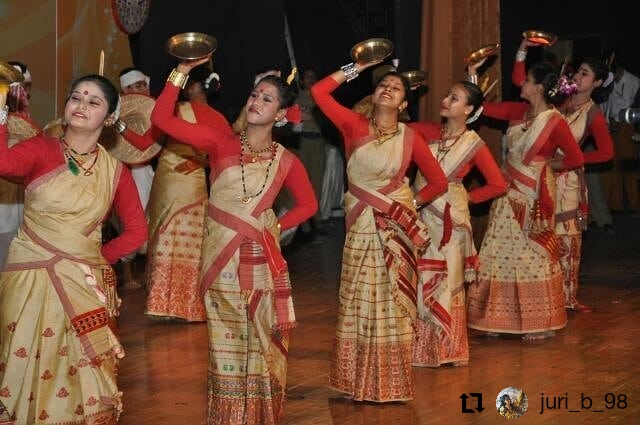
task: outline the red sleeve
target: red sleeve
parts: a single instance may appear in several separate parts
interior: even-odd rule
[[[22,141],[9,148],[8,143],[9,136],[7,125],[0,125],[0,175],[9,176],[25,177],[25,184],[53,169],[64,161],[59,148],[59,142],[55,139],[47,137],[41,134]]]
[[[123,228],[122,232],[115,238],[106,243],[102,248],[102,253],[105,258],[110,264],[114,264],[121,258],[134,252],[146,241],[148,236],[147,224],[138,193],[137,189],[129,169],[123,165],[113,201],[113,208]]]
[[[295,202],[293,207],[279,219],[282,230],[294,227],[312,217],[316,212],[318,208],[318,203],[306,171],[301,161],[295,155],[291,166],[284,181],[284,185],[289,191]]]
[[[416,194],[423,204],[428,203],[446,191],[448,186],[448,181],[442,169],[428,148],[426,143],[420,134],[416,132],[413,144],[412,158],[427,181],[426,186]]]
[[[526,80],[525,61],[515,61],[512,72],[512,81],[515,86],[521,88]]]
[[[229,126],[219,126],[205,125],[197,123],[190,123],[173,114],[178,94],[180,89],[172,84],[168,82],[157,100],[151,116],[152,123],[169,135],[181,141],[209,154],[211,158],[216,157],[217,146],[216,141],[223,138],[226,139],[229,135],[228,130]]]
[[[584,163],[584,158],[579,146],[574,137],[567,122],[562,118],[554,127],[550,134],[549,141],[554,147],[561,149],[564,155],[562,162],[563,169],[570,170],[582,166]]]
[[[153,125],[142,135],[137,134],[139,133],[134,132],[127,128],[124,133],[123,136],[126,140],[138,149],[142,151],[146,150],[148,148],[161,139],[164,134],[159,128]]]
[[[498,119],[511,121],[512,120],[521,120],[529,107],[527,102],[483,102],[483,108],[484,106],[483,115],[488,117]]]
[[[484,144],[477,153],[473,157],[471,162],[476,166],[483,176],[485,180],[485,185],[471,190],[469,192],[470,201],[475,204],[483,202],[501,195],[506,192],[507,184],[500,169],[496,163],[490,151]]]
[[[311,88],[311,93],[318,107],[324,114],[338,129],[344,135],[345,151],[350,151],[349,146],[350,142],[363,136],[368,134],[368,122],[364,128],[361,124],[353,124],[359,121],[367,122],[366,117],[347,108],[337,102],[331,94],[339,85],[330,75],[314,84]]]
[[[413,122],[408,124],[408,126],[418,132],[422,136],[424,140],[428,142],[432,140],[436,140],[440,139],[441,133],[441,126],[435,123],[431,122]]]
[[[595,143],[596,150],[587,152],[583,152],[584,160],[585,164],[606,162],[611,160],[614,154],[613,141],[609,132],[607,123],[602,112],[598,111],[595,115],[588,128],[588,132],[593,136]]]

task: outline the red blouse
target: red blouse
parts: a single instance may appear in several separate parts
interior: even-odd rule
[[[595,143],[595,150],[583,152],[584,160],[585,164],[597,163],[610,161],[613,157],[614,152],[613,141],[610,135],[607,122],[600,108],[595,104],[589,112],[591,115],[584,133],[578,142],[582,142],[588,135],[592,135]],[[512,81],[516,86],[521,87],[526,79],[525,61],[515,61],[512,73]],[[569,98],[565,103],[558,108],[562,113],[566,109],[569,103]]]
[[[345,151],[349,152],[353,142],[370,134],[369,121],[365,116],[343,106],[336,101],[331,94],[340,84],[329,76],[315,83],[311,88],[311,92],[317,105],[341,132],[343,136],[345,147]],[[428,203],[446,191],[448,184],[447,179],[439,165],[426,145],[422,137],[418,132],[413,140],[412,153],[412,159],[425,177],[428,183],[424,188],[417,193],[424,203]]]
[[[8,131],[6,125],[0,125],[0,175],[9,176],[22,176],[25,180],[25,185],[66,163],[60,141],[55,138],[39,135],[16,144],[12,147],[8,148]],[[147,239],[147,224],[138,193],[137,189],[128,167],[123,166],[121,174],[118,180],[112,207],[122,223],[123,231],[116,237],[102,246],[102,254],[109,263],[113,264],[123,257],[137,250]]]
[[[173,114],[176,100],[179,92],[179,88],[168,82],[157,100],[151,116],[152,122],[165,133],[208,154],[213,177],[219,173],[217,164],[222,163],[224,158],[231,156],[239,158],[241,151],[241,144],[238,136],[234,133],[225,118],[220,114],[221,119],[215,119],[207,123],[190,123],[178,117]],[[294,156],[292,165],[284,181],[284,186],[288,189],[295,200],[295,206],[282,216],[279,220],[282,229],[292,228],[310,218],[317,210],[318,204],[306,171],[301,161]]]
[[[501,195],[506,192],[507,184],[500,170],[487,146],[484,144],[467,163],[462,166],[459,172],[455,177],[458,179],[463,179],[475,165],[483,176],[485,180],[485,185],[469,190],[468,194],[471,202],[475,204],[483,202]],[[416,122],[409,125],[420,133],[428,143],[435,140],[440,140],[441,136],[442,126],[431,122]]]
[[[581,151],[566,121],[560,119],[558,125],[555,125],[551,131],[547,140],[540,150],[537,155],[550,159],[554,156],[557,149],[561,149],[564,154],[562,161],[562,165],[564,169],[573,169],[584,165],[584,159]],[[496,103],[488,102],[483,103],[484,109],[483,114],[489,117],[503,120],[514,121],[521,121],[529,108],[528,102],[500,102]]]

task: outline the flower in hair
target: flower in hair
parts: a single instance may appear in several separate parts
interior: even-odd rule
[[[565,96],[570,96],[577,91],[577,84],[571,80],[565,75],[561,75],[558,80],[554,87],[550,89],[548,93],[552,97],[556,96],[556,94],[560,93]]]

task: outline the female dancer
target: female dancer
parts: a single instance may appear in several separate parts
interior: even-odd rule
[[[417,217],[416,208],[429,202],[446,190],[446,178],[420,135],[397,120],[398,116],[407,106],[411,91],[407,80],[397,72],[389,72],[381,78],[373,93],[374,108],[370,119],[339,104],[331,94],[339,85],[354,78],[363,70],[376,63],[349,64],[315,84],[311,91],[317,105],[342,133],[345,145],[349,190],[345,195],[346,227],[347,231],[342,262],[338,324],[329,379],[331,387],[355,399],[378,402],[405,401],[413,399],[412,378],[412,347],[416,314],[417,250],[429,243],[426,229]],[[413,160],[429,182],[415,197],[409,185],[406,172]]]
[[[116,381],[118,360],[125,354],[112,328],[119,304],[116,293],[114,273],[109,264],[137,250],[147,240],[146,222],[134,181],[128,168],[111,156],[98,142],[103,126],[112,124],[117,117],[118,91],[105,77],[90,74],[73,82],[64,110],[66,129],[61,139],[39,135],[7,148],[6,109],[0,109],[0,176],[23,176],[26,185],[24,220],[10,247],[4,270],[0,276],[0,388],[2,405],[16,424],[115,424],[123,407]],[[113,206],[123,225],[123,233],[102,246],[101,229]],[[5,106],[6,92],[0,91],[0,108]]]
[[[578,280],[581,255],[582,231],[586,230],[588,218],[588,207],[586,181],[583,167],[573,170],[556,172],[557,198],[555,219],[557,224],[555,228],[560,244],[560,261],[563,277],[565,304],[566,309],[588,314],[592,308],[577,301]],[[585,165],[610,161],[613,157],[613,141],[610,135],[605,117],[599,107],[592,99],[592,95],[600,89],[608,78],[609,73],[606,67],[599,59],[593,57],[584,59],[572,78],[577,90],[559,107],[559,111],[564,115],[578,144],[583,151]],[[519,48],[512,75],[513,83],[521,87],[526,78],[525,63],[527,48],[536,44],[524,39]],[[595,149],[584,152],[585,141],[591,135]]]
[[[482,111],[483,94],[479,87],[470,82],[462,81],[453,85],[442,103],[440,114],[445,121],[442,125],[431,123],[416,123],[410,125],[421,133],[449,180],[448,191],[420,210],[420,218],[428,226],[431,242],[426,251],[418,260],[420,279],[418,294],[418,318],[416,325],[417,338],[413,350],[413,366],[437,367],[448,362],[456,366],[467,365],[469,360],[467,333],[465,295],[465,282],[475,282],[478,263],[477,254],[473,240],[468,203],[480,203],[501,195],[506,191],[506,182],[490,151],[477,133],[466,126],[478,118]],[[474,166],[478,168],[486,181],[485,185],[469,191],[462,185],[462,180]],[[414,185],[419,191],[426,183],[424,177],[418,172]]]
[[[184,142],[180,134],[169,133],[169,137],[159,157],[151,189],[147,213],[149,224],[149,241],[147,249],[146,279],[147,296],[145,313],[152,318],[184,320],[190,322],[205,321],[207,317],[203,300],[199,293],[199,276],[202,258],[202,242],[207,202],[207,187],[205,169],[207,164],[206,153]],[[210,76],[208,67],[203,66],[196,69],[181,94],[187,100],[176,104],[177,115],[186,121],[212,127],[226,132],[230,127],[224,116],[207,104],[207,95],[213,85],[206,86]],[[142,137],[127,129],[123,129],[123,136],[138,149],[145,150],[164,136],[158,126],[153,126]]]
[[[275,123],[284,119],[294,94],[288,84],[278,77],[268,76],[260,80],[250,94],[245,107],[247,124],[240,135],[234,134],[230,128],[192,123],[173,115],[174,105],[179,91],[194,66],[207,61],[209,56],[199,60],[180,63],[170,76],[152,114],[152,122],[168,134],[208,154],[211,171],[211,186],[204,232],[200,289],[207,311],[209,337],[208,424],[275,424],[282,415],[286,384],[287,360],[289,333],[295,322],[288,271],[278,245],[280,231],[295,226],[311,217],[318,208],[312,187],[302,164],[294,155],[272,139],[272,130]],[[278,220],[272,208],[276,195],[284,186],[290,191],[297,204]]]
[[[531,66],[521,90],[521,96],[526,102],[484,103],[484,112],[486,116],[509,121],[507,132],[508,151],[503,170],[509,185],[506,194],[493,202],[488,225],[479,254],[480,263],[477,283],[470,286],[468,296],[468,327],[491,333],[523,334],[525,340],[547,338],[566,325],[566,315],[559,262],[559,244],[554,230],[555,190],[553,171],[574,169],[583,166],[583,157],[566,121],[552,104],[566,98],[557,70],[550,64],[542,62]],[[478,64],[469,67],[469,75],[475,75]],[[564,154],[564,158],[555,157],[559,148]]]

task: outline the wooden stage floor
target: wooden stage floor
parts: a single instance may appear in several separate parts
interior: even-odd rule
[[[640,218],[615,215],[616,234],[589,231],[585,234],[580,299],[595,308],[592,314],[570,313],[567,327],[551,340],[532,342],[509,339],[470,338],[471,361],[469,367],[414,368],[415,398],[411,403],[372,404],[349,401],[327,387],[327,376],[336,320],[341,251],[345,227],[341,219],[332,220],[325,240],[305,240],[300,234],[284,251],[290,266],[298,326],[293,332],[291,340],[284,425],[365,425],[388,424],[416,425],[439,424],[500,424],[504,419],[496,411],[496,397],[507,386],[522,389],[528,398],[528,408],[517,424],[640,424],[640,358],[638,354],[640,335]],[[144,316],[144,290],[122,288],[120,292],[123,302],[119,325],[126,356],[122,361],[118,380],[123,394],[124,410],[119,423],[123,425],[205,425],[207,352],[206,325],[156,322]],[[482,399],[482,410],[478,411],[478,393]],[[465,393],[467,413],[462,413]]]

